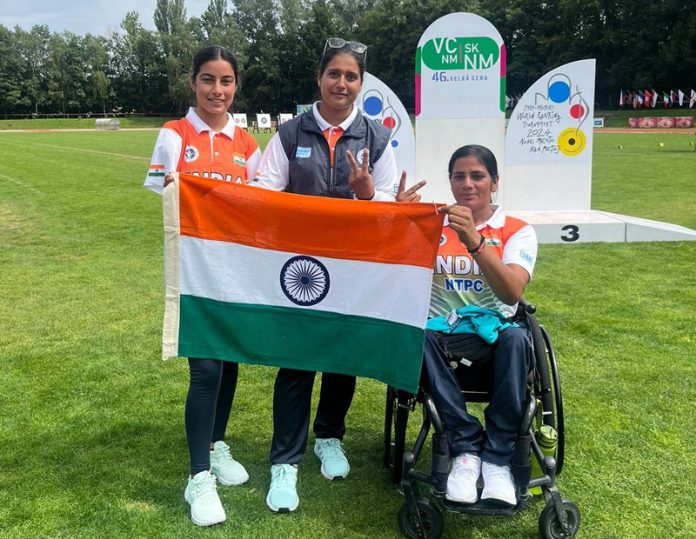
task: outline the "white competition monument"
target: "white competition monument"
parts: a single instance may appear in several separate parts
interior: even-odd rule
[[[527,91],[514,109],[506,130],[504,116],[506,64],[504,44],[497,30],[482,17],[468,13],[454,13],[442,17],[429,26],[420,39],[416,55],[416,178],[428,180],[423,199],[444,202],[452,202],[446,168],[451,154],[459,146],[475,143],[489,147],[497,157],[501,181],[498,200],[508,212],[532,224],[541,243],[619,242],[696,240],[696,231],[676,225],[599,211],[591,210],[592,146],[595,60],[584,60],[570,63],[553,70],[542,77]]]
[[[428,182],[421,191],[424,201],[453,202],[447,174],[447,166],[451,155],[459,146],[476,143],[489,147],[500,162],[504,152],[505,112],[505,78],[506,64],[505,49],[500,34],[485,18],[469,13],[453,13],[440,18],[428,27],[419,40],[415,61],[416,157],[416,176],[408,185],[424,179]]]

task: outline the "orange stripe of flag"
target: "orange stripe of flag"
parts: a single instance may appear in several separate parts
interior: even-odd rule
[[[206,179],[180,173],[179,188],[181,235],[220,241],[232,242],[253,247],[335,258],[410,265],[432,268],[439,243],[444,215],[437,214],[433,204],[380,202],[370,202],[282,193],[256,187]]]
[[[165,168],[164,165],[158,164],[152,164],[148,167],[151,169],[163,169]]]

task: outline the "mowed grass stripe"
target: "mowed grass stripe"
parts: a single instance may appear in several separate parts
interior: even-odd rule
[[[38,148],[48,148],[75,153],[89,153],[98,154],[122,158],[131,159],[142,161],[147,161],[148,157],[130,155],[121,153],[107,152],[99,150],[90,149],[71,146],[63,146],[53,145],[37,142],[32,142],[30,146]],[[4,141],[0,137],[0,145],[25,146],[25,144]]]
[[[0,173],[0,178],[4,180],[9,181],[17,185],[22,187],[33,191],[41,195],[45,195],[45,193],[18,179],[12,177],[5,174]]]

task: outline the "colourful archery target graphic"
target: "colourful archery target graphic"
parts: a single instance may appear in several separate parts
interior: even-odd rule
[[[389,116],[384,118],[383,118],[382,122],[387,128],[391,130],[395,128],[397,124],[396,120],[393,116]]]
[[[569,111],[572,118],[576,119],[580,119],[581,118],[585,115],[585,111],[584,107],[580,104],[575,104],[570,107],[570,111]]]
[[[568,77],[562,74],[557,74],[550,78],[547,89],[548,98],[555,103],[562,103],[568,100],[571,94],[571,83]]]
[[[589,115],[590,106],[584,98],[582,92],[578,90],[577,92],[570,97],[569,102],[570,106],[569,113],[572,118],[578,120],[578,127],[582,126]]]
[[[372,89],[367,92],[363,98],[362,109],[365,114],[380,120],[382,124],[390,130],[390,143],[392,147],[397,148],[399,143],[395,136],[401,125],[401,120],[387,99],[385,100],[381,93],[377,89]]]
[[[552,105],[552,109],[558,111],[560,122],[556,129],[561,129],[556,139],[558,150],[564,155],[572,157],[581,154],[587,145],[587,137],[580,128],[588,117],[590,113],[590,106],[584,98],[583,92],[576,86],[573,93],[573,84],[569,76],[563,73],[555,73],[546,84],[546,93],[540,92],[535,93],[534,106],[545,106]],[[563,129],[564,125],[575,124],[574,126]],[[544,123],[542,117],[540,123]]]
[[[387,129],[389,138],[387,142],[391,148],[399,170],[405,170],[410,177],[415,177],[415,139],[408,113],[399,99],[390,88],[377,78],[366,72],[364,78],[362,89],[356,102],[357,106],[365,117],[376,123],[380,123]]]
[[[380,93],[374,90],[365,95],[363,102],[363,109],[366,114],[372,116],[377,116],[381,114],[382,110],[382,97]]]
[[[557,139],[557,145],[560,151],[565,155],[571,157],[579,155],[586,148],[586,137],[583,131],[577,128],[567,128],[560,133]]]

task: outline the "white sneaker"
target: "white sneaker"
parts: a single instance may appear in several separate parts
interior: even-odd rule
[[[482,465],[482,473],[484,485],[483,491],[481,497],[482,500],[489,499],[500,501],[515,506],[517,502],[514,482],[509,465],[500,466],[490,463],[484,461]]]
[[[340,440],[333,438],[323,439],[318,437],[315,442],[314,451],[315,455],[320,459],[321,463],[320,471],[325,478],[331,480],[345,478],[351,470]]]
[[[448,476],[446,494],[446,499],[457,502],[471,504],[476,502],[478,497],[477,487],[477,483],[481,470],[481,461],[478,455],[470,453],[465,453],[456,457],[453,461],[451,470]]]
[[[286,464],[276,464],[271,466],[271,484],[266,499],[267,506],[274,512],[280,513],[291,512],[297,509],[299,503],[299,499],[296,488],[298,470],[296,465]]]
[[[184,494],[185,500],[191,505],[191,519],[193,523],[199,526],[209,526],[226,521],[226,515],[217,493],[216,479],[214,475],[207,470],[198,473],[193,478],[189,478],[188,483]]]
[[[225,486],[235,486],[240,485],[248,481],[249,476],[242,464],[234,460],[231,455],[229,446],[224,441],[216,441],[210,454],[211,472],[215,475],[219,483]]]

